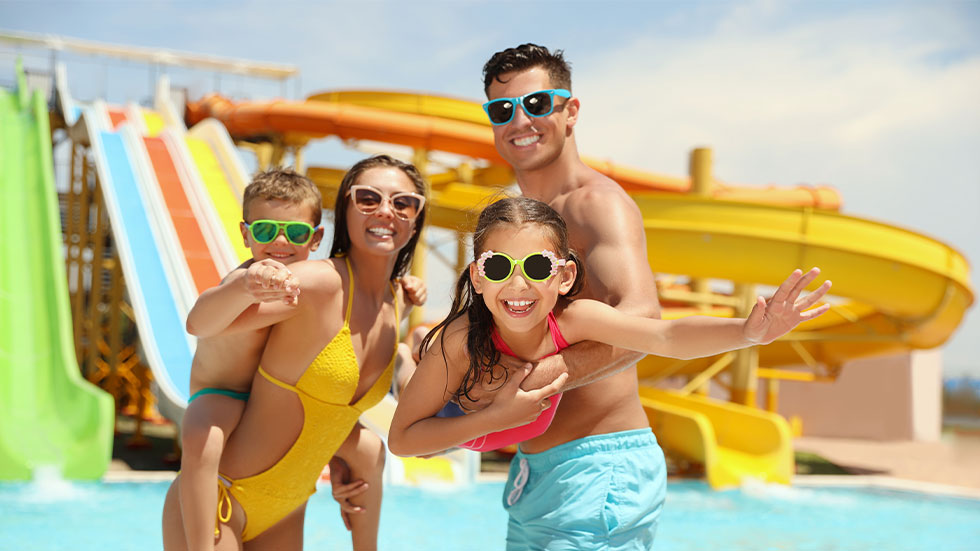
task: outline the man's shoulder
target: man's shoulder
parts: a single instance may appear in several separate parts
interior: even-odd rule
[[[619,204],[634,204],[629,196],[617,182],[605,175],[591,168],[587,168],[579,175],[577,187],[568,195],[568,201],[576,204],[580,204],[598,200],[609,201]]]
[[[602,225],[611,218],[620,219],[627,219],[638,213],[638,208],[635,203],[619,184],[596,171],[594,176],[583,182],[574,190],[567,195],[560,211],[567,221],[576,225],[591,226],[598,224]]]

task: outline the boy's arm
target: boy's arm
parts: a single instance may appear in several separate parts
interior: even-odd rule
[[[606,189],[588,190],[565,210],[569,228],[576,226],[590,297],[610,305],[621,312],[635,316],[658,319],[660,314],[655,281],[647,259],[645,234],[639,209],[626,195]],[[563,389],[569,390],[622,371],[643,358],[646,354],[586,340],[539,361],[521,387],[527,389],[537,388],[551,382],[561,373],[568,373],[569,377]],[[604,215],[596,216],[595,205],[602,205]]]
[[[230,273],[219,285],[202,293],[189,313],[186,323],[186,330],[191,334],[200,337],[208,337],[223,333],[231,332],[236,320],[244,313],[261,303],[277,302],[287,305],[296,305],[299,292],[299,281],[285,265],[270,259],[248,263]]]

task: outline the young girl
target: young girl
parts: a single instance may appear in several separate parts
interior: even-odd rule
[[[829,280],[802,299],[800,293],[820,272],[815,268],[805,275],[797,270],[782,284],[768,303],[761,296],[747,319],[727,319],[696,315],[671,321],[630,316],[596,300],[568,300],[576,291],[583,273],[574,253],[569,248],[565,223],[549,205],[532,199],[520,197],[501,200],[483,210],[473,235],[474,261],[458,280],[450,315],[427,336],[422,348],[427,351],[400,398],[389,433],[389,449],[401,456],[426,455],[464,444],[482,450],[482,439],[497,447],[526,440],[544,432],[558,404],[557,395],[567,377],[563,374],[543,388],[526,391],[519,387],[529,369],[508,371],[498,365],[501,352],[526,360],[538,359],[585,339],[657,355],[688,359],[771,342],[800,323],[827,312],[829,304],[804,312],[820,300],[830,288]],[[436,416],[448,401],[459,403],[477,385],[496,390],[491,403],[483,409],[457,417]]]

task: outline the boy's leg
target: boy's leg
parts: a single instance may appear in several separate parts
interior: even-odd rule
[[[181,437],[182,454],[179,498],[187,543],[190,550],[214,549],[216,515],[218,506],[218,468],[225,443],[240,420],[246,402],[242,400],[219,394],[207,394],[198,397],[189,404],[183,419]]]
[[[331,480],[334,491],[334,496],[341,504],[342,509],[341,513],[352,534],[353,547],[355,551],[377,549],[377,543],[382,495],[382,483],[385,455],[384,445],[380,438],[369,430],[357,423],[331,462]],[[334,480],[336,459],[342,460],[347,468],[347,476],[343,476],[343,469],[338,469],[339,480]],[[359,508],[358,513],[349,508],[345,511],[345,502],[351,507]],[[362,481],[366,487],[357,485],[357,481]]]
[[[417,366],[412,354],[410,346],[404,342],[398,344],[396,354],[392,387],[393,395],[397,399],[406,386],[413,375]]]

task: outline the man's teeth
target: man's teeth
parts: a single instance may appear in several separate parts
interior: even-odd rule
[[[539,141],[540,137],[541,136],[535,135],[527,137],[514,139],[513,143],[518,146],[525,146],[530,145]]]
[[[373,234],[381,236],[389,236],[393,235],[393,231],[387,228],[376,227],[374,228],[369,228],[368,231]]]

